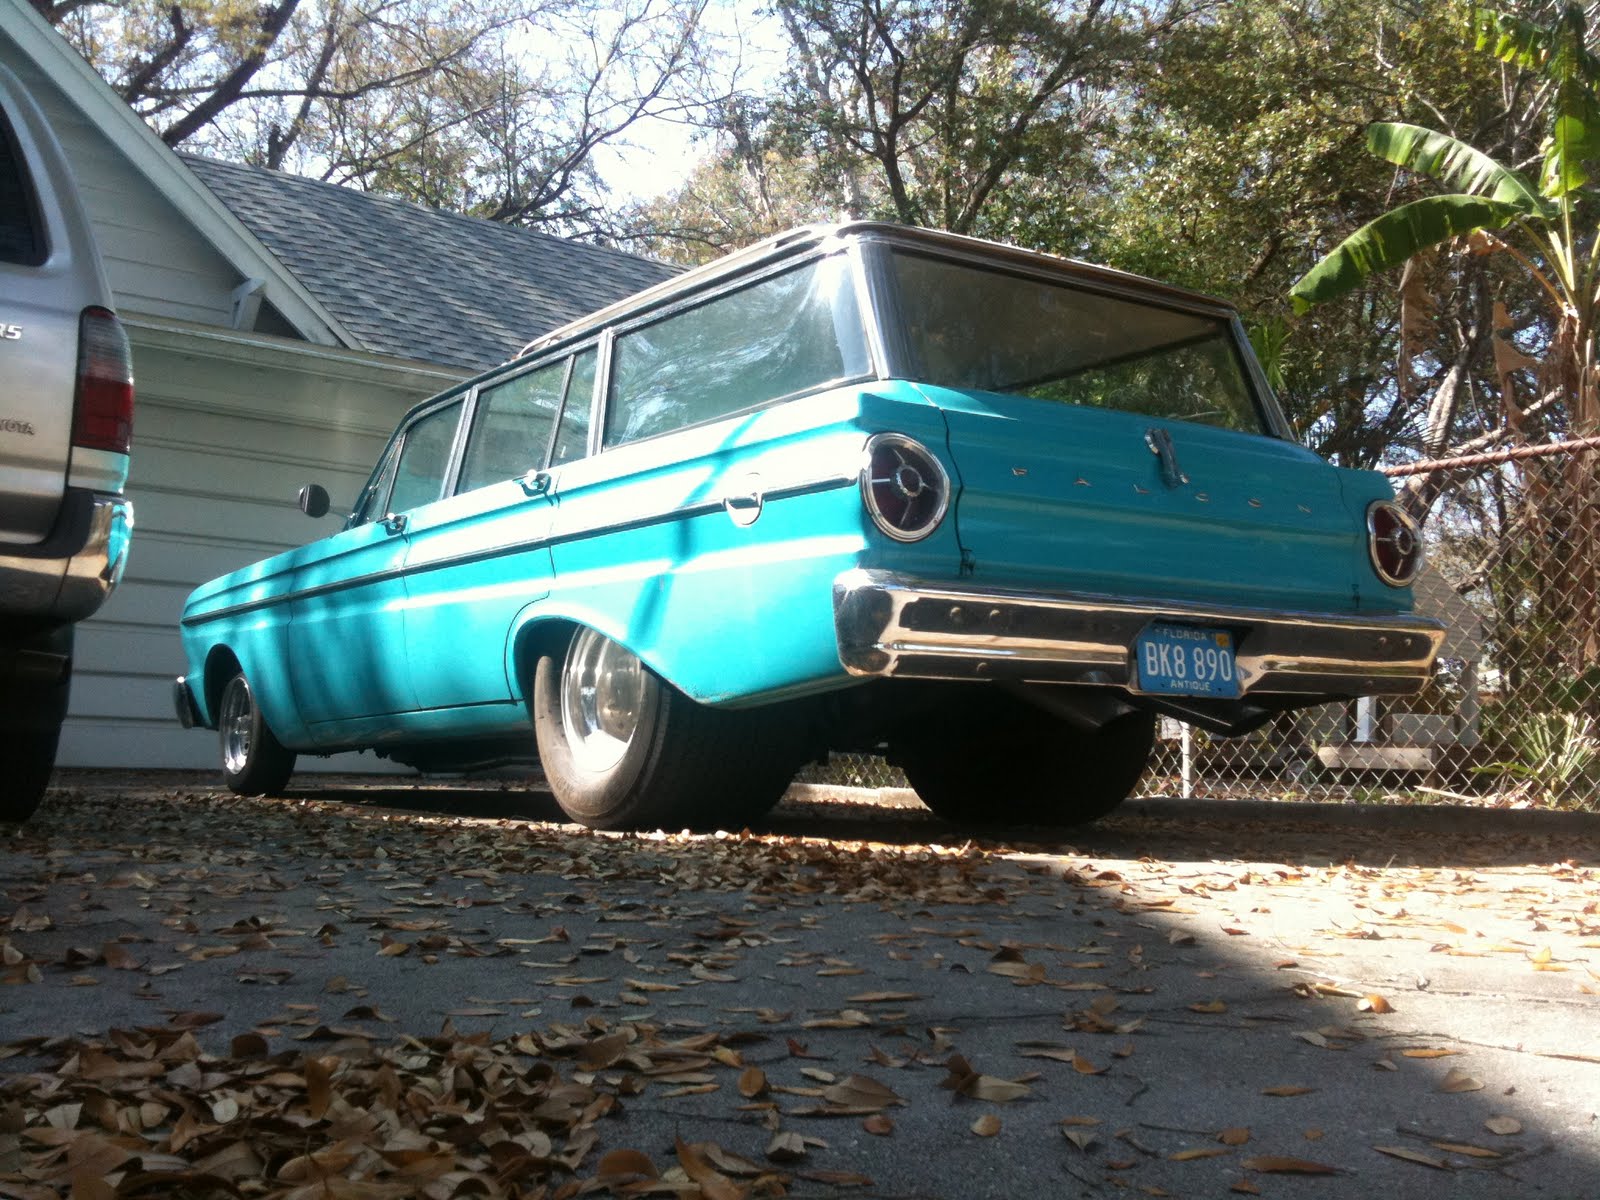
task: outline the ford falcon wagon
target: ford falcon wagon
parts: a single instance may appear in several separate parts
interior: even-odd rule
[[[301,756],[364,748],[427,771],[536,758],[562,810],[596,828],[738,826],[774,805],[801,764],[833,749],[883,752],[935,812],[954,821],[1087,822],[1112,810],[1140,781],[1161,713],[1225,736],[1251,732],[1282,712],[1339,698],[1417,692],[1430,677],[1442,630],[1411,611],[1422,538],[1380,474],[1335,468],[1295,442],[1231,306],[1215,299],[1101,267],[943,233],[861,223],[798,230],[690,272],[540,338],[511,361],[420,405],[401,422],[339,532],[198,587],[181,615],[187,670],[175,689],[180,720],[219,731],[224,779],[236,792],[278,794]],[[329,497],[315,484],[301,491],[302,508],[321,516]]]

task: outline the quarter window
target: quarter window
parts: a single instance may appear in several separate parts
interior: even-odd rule
[[[387,510],[386,500],[393,481],[395,468],[398,458],[398,441],[392,441],[360,496],[345,527],[352,528],[367,524],[383,516]]]
[[[450,454],[462,408],[462,401],[458,401],[418,419],[406,432],[399,456],[388,512],[401,513],[433,501],[440,497],[449,464]]]
[[[717,418],[777,399],[868,375],[870,363],[848,259],[838,254],[785,272],[619,336],[615,345],[611,400],[606,416],[605,443],[616,445]]]
[[[543,465],[566,371],[566,362],[559,362],[483,388],[463,464],[458,491],[465,491],[524,475],[529,470]]]
[[[582,458],[587,454],[587,449],[594,395],[597,352],[591,347],[576,357],[567,390],[551,462],[552,466]]]

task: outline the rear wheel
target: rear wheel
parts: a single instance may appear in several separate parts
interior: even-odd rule
[[[575,821],[594,828],[615,829],[706,827],[743,823],[757,818],[779,800],[798,764],[798,752],[785,752],[783,730],[771,716],[758,710],[725,711],[698,704],[661,679],[628,650],[593,630],[581,629],[560,652],[541,657],[534,668],[532,714],[542,769],[559,806]]]
[[[255,702],[250,685],[242,672],[232,676],[224,687],[218,709],[218,729],[224,780],[229,789],[240,795],[279,795],[295,769],[296,753],[283,747],[267,724]]]
[[[41,802],[53,769],[61,730],[68,709],[74,629],[68,626],[30,635],[4,647],[33,666],[0,694],[0,796],[0,821],[21,822],[32,816]]]
[[[1095,730],[1084,730],[1013,695],[986,691],[979,702],[949,707],[931,715],[915,734],[904,736],[893,746],[894,754],[920,799],[940,817],[966,826],[1017,823],[1068,826],[1091,822],[1112,812],[1131,792],[1147,765],[1154,739],[1155,717],[1145,713],[1126,714]]]
[[[60,730],[59,725],[48,731],[26,731],[8,734],[0,747],[0,779],[5,781],[0,788],[0,821],[21,822],[32,816],[42,799],[54,765]]]

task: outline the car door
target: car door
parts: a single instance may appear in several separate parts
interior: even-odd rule
[[[460,397],[417,414],[398,432],[364,492],[348,529],[311,546],[295,573],[289,633],[289,667],[294,695],[301,715],[321,744],[341,741],[340,722],[411,711],[419,707],[405,655],[406,595],[404,565],[409,543],[407,527],[441,496],[453,459],[463,402]]]
[[[420,512],[408,532],[410,544],[406,565],[408,656],[418,703],[425,710],[499,704],[511,706],[518,690],[507,671],[507,635],[519,611],[549,594],[552,569],[549,542],[553,501],[547,473],[557,416],[569,391],[593,387],[593,349],[579,355],[532,367],[482,385],[476,397],[455,495]],[[589,396],[585,391],[582,408],[586,415]]]

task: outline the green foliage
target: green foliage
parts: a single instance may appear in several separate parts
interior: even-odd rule
[[[1579,807],[1594,807],[1594,790],[1600,782],[1600,742],[1594,718],[1574,712],[1543,712],[1524,715],[1511,729],[1507,738],[1513,757],[1474,769],[1482,773],[1509,776],[1519,781],[1516,793],[1527,799],[1550,805],[1574,804]]]
[[[1384,214],[1355,232],[1302,277],[1290,291],[1296,313],[1303,313],[1314,305],[1353,292],[1380,271],[1398,266],[1425,250],[1456,237],[1481,230],[1498,229],[1528,213],[1521,205],[1472,195],[1453,194],[1420,198]]]

